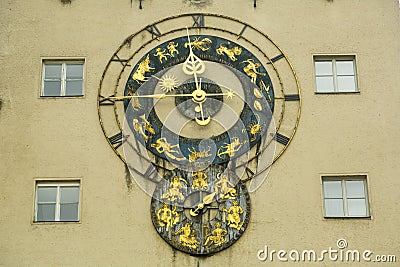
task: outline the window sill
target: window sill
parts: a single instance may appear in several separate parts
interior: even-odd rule
[[[81,221],[34,221],[33,220],[32,225],[52,225],[61,224],[59,225],[66,224],[81,224]]]
[[[324,219],[327,220],[340,220],[355,219],[368,220],[372,220],[372,216],[348,216],[338,217],[324,216]]]
[[[355,91],[357,92],[314,92],[314,94],[319,95],[347,95],[352,94],[359,95],[360,93],[360,91]]]
[[[40,98],[51,98],[49,99],[54,98],[75,98],[73,99],[80,98],[84,98],[85,95],[70,95],[68,96],[40,96]]]

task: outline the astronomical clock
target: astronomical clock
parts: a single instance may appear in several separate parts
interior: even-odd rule
[[[259,187],[273,163],[283,154],[295,134],[299,121],[301,101],[300,89],[297,77],[288,58],[281,48],[272,41],[269,36],[253,26],[234,18],[212,14],[182,14],[163,19],[147,26],[127,37],[111,56],[101,78],[98,94],[98,111],[101,126],[107,141],[116,154],[125,164],[131,175],[141,188],[151,196],[150,214],[155,230],[171,247],[192,255],[209,255],[227,248],[240,239],[249,224],[251,209],[250,193]]]

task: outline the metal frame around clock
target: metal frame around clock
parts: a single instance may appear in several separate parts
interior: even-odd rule
[[[297,76],[288,58],[281,48],[264,33],[252,26],[237,19],[222,15],[199,13],[189,13],[166,18],[146,26],[137,32],[129,36],[114,53],[108,62],[101,79],[98,90],[98,112],[101,128],[109,144],[120,159],[126,164],[126,161],[123,156],[121,146],[125,141],[122,131],[123,103],[109,99],[110,96],[120,95],[124,89],[124,84],[119,84],[126,69],[131,67],[130,62],[140,59],[143,48],[153,44],[166,36],[183,33],[189,25],[189,30],[197,29],[199,33],[206,31],[223,34],[231,38],[235,37],[245,45],[252,47],[259,55],[265,59],[263,66],[269,69],[268,73],[275,72],[274,81],[276,107],[281,101],[280,110],[274,111],[274,118],[276,122],[276,133],[264,147],[266,148],[272,141],[277,145],[278,151],[271,162],[261,168],[244,166],[247,177],[243,178],[244,183],[265,172],[285,151],[291,142],[296,132],[300,118],[301,100],[300,87]],[[259,156],[264,151],[258,151],[249,161],[257,161]],[[220,25],[229,25],[229,29],[235,29],[235,31],[220,27]]]

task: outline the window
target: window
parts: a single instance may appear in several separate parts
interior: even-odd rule
[[[51,61],[45,60],[47,61],[43,61],[42,86],[41,96],[83,96],[84,67],[84,61]]]
[[[316,93],[339,93],[358,92],[356,75],[355,58],[354,56],[339,56],[335,57],[325,56],[314,57],[315,76],[316,86]]]
[[[367,190],[366,177],[365,175],[357,175],[353,176],[322,176],[324,203],[324,217],[369,217],[369,211]]]
[[[38,181],[36,184],[36,194],[35,217],[35,222],[58,222],[79,221],[79,210],[80,188],[79,181],[67,182]]]

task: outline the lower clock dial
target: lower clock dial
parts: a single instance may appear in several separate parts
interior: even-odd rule
[[[173,247],[184,252],[196,255],[205,255],[215,253],[228,247],[240,238],[247,226],[250,216],[250,199],[246,187],[233,172],[225,171],[223,167],[218,165],[212,165],[205,169],[195,172],[184,172],[178,169],[171,171],[166,180],[161,181],[154,192],[151,203],[151,215],[153,224],[160,236]]]

